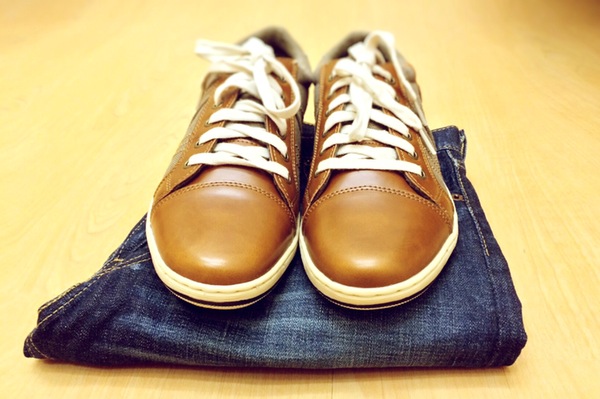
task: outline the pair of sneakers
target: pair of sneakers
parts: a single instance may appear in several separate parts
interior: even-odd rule
[[[456,244],[458,231],[455,207],[440,174],[433,138],[426,124],[413,69],[395,50],[393,36],[387,32],[352,33],[324,57],[319,66],[315,92],[316,120],[314,150],[307,187],[301,194],[299,176],[301,129],[312,75],[306,56],[286,31],[274,27],[260,31],[236,45],[199,41],[195,52],[212,63],[203,83],[203,92],[193,120],[152,200],[145,231],[156,274],[175,295],[195,305],[215,309],[234,309],[247,306],[261,299],[275,286],[299,248],[307,276],[319,292],[342,306],[361,309],[375,309],[399,305],[421,294],[441,271]]]

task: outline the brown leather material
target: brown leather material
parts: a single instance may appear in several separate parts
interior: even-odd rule
[[[223,73],[218,76],[212,75],[206,77],[205,82],[210,79],[212,83],[203,94],[199,104],[201,104],[194,117],[191,123],[187,133],[184,137],[154,195],[154,202],[158,202],[173,191],[180,184],[185,181],[198,172],[201,166],[186,167],[185,163],[193,153],[210,152],[214,146],[214,142],[210,142],[199,146],[196,145],[201,135],[210,129],[217,126],[222,126],[224,123],[209,125],[208,120],[211,114],[222,107],[230,107],[235,101],[237,97],[237,93],[231,93],[223,100],[222,104],[215,104],[214,99],[214,91],[227,78]]]
[[[159,251],[165,263],[178,274],[197,282],[214,285],[232,285],[254,280],[268,271],[282,255],[293,239],[296,229],[296,217],[279,197],[261,188],[261,184],[252,179],[247,179],[247,183],[216,181],[190,185],[177,191],[163,200],[153,208],[151,221]]]
[[[315,106],[316,118],[315,144],[310,174],[304,198],[302,232],[309,261],[332,282],[359,289],[384,287],[402,283],[423,271],[446,247],[454,225],[454,206],[442,179],[437,158],[429,152],[418,132],[411,129],[409,142],[415,147],[416,157],[396,148],[399,159],[419,164],[424,172],[424,177],[408,172],[368,170],[327,170],[315,175],[319,163],[335,154],[337,145],[322,151],[324,140],[342,128],[340,123],[327,132],[324,128],[328,106],[335,98],[347,89],[339,89],[331,95],[330,88],[339,78],[330,76],[338,59],[333,59],[322,63],[316,95],[319,103]],[[396,89],[397,101],[411,108],[392,63],[385,63],[380,65],[392,74],[391,85]],[[388,128],[390,134],[401,137],[405,137],[400,133]],[[369,141],[362,141],[362,145],[374,145]],[[393,115],[390,111],[384,110],[389,115]]]
[[[325,275],[334,281],[348,286],[365,288],[386,286],[404,281],[420,272],[434,257],[441,248],[451,230],[440,211],[429,202],[414,194],[410,194],[409,190],[395,190],[379,185],[376,186],[359,186],[334,191],[321,197],[306,213],[303,223],[305,239],[311,244],[307,246],[312,260]]]
[[[216,144],[216,139],[198,146],[199,138],[212,128],[223,124],[212,124],[207,121],[216,110],[231,107],[242,94],[238,89],[226,92],[221,104],[214,104],[214,91],[227,78],[227,74],[213,74],[206,76],[203,86],[204,90],[197,112],[164,177],[156,190],[149,218],[156,247],[167,267],[178,275],[193,281],[213,286],[241,284],[260,278],[279,262],[296,238],[299,209],[299,146],[301,127],[296,117],[287,118],[287,134],[281,134],[274,123],[267,118],[266,129],[282,138],[288,149],[287,157],[269,147],[271,159],[285,166],[289,172],[289,180],[254,168],[224,165],[215,166],[205,165],[186,166],[186,161],[194,154],[211,151]],[[289,58],[277,58],[297,80],[299,74],[297,61]],[[279,80],[285,105],[289,105],[294,100],[290,84]],[[257,145],[250,139],[230,140],[243,145]],[[303,97],[300,113],[300,121],[307,101]],[[305,87],[300,94],[307,92]]]

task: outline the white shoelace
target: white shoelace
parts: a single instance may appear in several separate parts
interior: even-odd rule
[[[414,91],[404,75],[396,53],[393,35],[386,32],[377,31],[368,35],[364,41],[355,44],[348,49],[349,57],[341,59],[337,62],[333,70],[333,75],[342,77],[332,85],[329,95],[342,88],[348,87],[347,93],[338,95],[330,104],[327,110],[328,115],[323,131],[327,131],[339,123],[344,124],[338,133],[333,134],[323,142],[323,151],[335,145],[339,146],[333,156],[320,162],[316,170],[317,174],[326,170],[341,169],[362,169],[385,170],[408,172],[423,176],[423,170],[418,164],[399,159],[396,148],[416,157],[415,147],[408,141],[410,137],[409,127],[420,133],[429,151],[435,154],[435,148],[425,132],[424,117],[418,108],[419,116],[409,108],[398,102],[394,88],[388,82],[392,80],[392,75],[377,63],[385,60],[377,46],[381,44],[386,49],[403,87],[413,103],[419,102]],[[371,146],[360,143],[367,140],[378,142],[385,146]],[[405,137],[400,137],[390,134],[388,128],[395,130]],[[386,81],[378,80],[375,75],[383,77]],[[390,111],[393,116],[384,113],[383,109]],[[342,105],[342,110],[332,111]]]
[[[272,48],[257,38],[251,38],[242,45],[233,45],[201,40],[196,43],[196,54],[212,62],[208,72],[232,73],[215,91],[215,104],[220,104],[224,93],[232,88],[236,88],[249,95],[238,99],[231,108],[220,109],[212,114],[207,123],[227,122],[221,127],[214,127],[203,134],[198,141],[198,145],[214,140],[240,139],[247,138],[252,139],[258,146],[243,145],[227,142],[218,142],[210,153],[196,153],[187,160],[187,165],[205,164],[210,165],[236,165],[257,168],[289,179],[289,173],[286,167],[270,159],[269,145],[286,157],[288,150],[286,143],[277,135],[267,131],[265,125],[267,116],[274,122],[283,137],[287,134],[286,119],[294,116],[300,108],[300,96],[297,84],[292,76],[282,63],[276,59]],[[287,108],[282,98],[282,89],[277,80],[271,74],[291,85],[293,101]]]

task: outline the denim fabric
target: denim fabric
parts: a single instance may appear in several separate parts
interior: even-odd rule
[[[434,131],[443,174],[456,203],[459,220],[460,235],[456,249],[439,277],[422,296],[400,307],[375,311],[348,310],[334,305],[317,293],[306,277],[298,254],[273,292],[258,303],[247,308],[229,311],[200,309],[178,299],[167,290],[155,274],[146,243],[143,218],[133,229],[127,238],[94,276],[41,307],[37,326],[25,340],[24,354],[29,357],[95,365],[130,365],[152,363],[211,366],[310,368],[417,367],[487,367],[509,365],[515,361],[526,341],[520,303],[515,292],[507,264],[487,222],[474,189],[466,177],[464,160],[466,144],[465,134],[454,126]],[[307,173],[312,145],[312,127],[307,126],[303,140],[303,172]]]

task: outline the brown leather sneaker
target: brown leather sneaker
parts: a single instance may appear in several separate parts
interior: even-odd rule
[[[428,128],[421,108],[419,89],[416,83],[414,71],[395,50],[393,36],[385,32],[351,35],[326,56],[318,69],[320,78],[316,92],[316,128],[314,152],[309,180],[305,194],[300,249],[307,275],[316,288],[328,298],[343,306],[362,309],[384,308],[401,304],[417,296],[427,288],[441,271],[456,244],[458,235],[457,218],[453,202],[441,176],[433,138]]]
[[[268,293],[282,275],[293,258],[298,241],[299,189],[298,173],[300,132],[311,76],[307,58],[290,36],[281,29],[272,28],[261,31],[237,45],[199,41],[196,50],[199,55],[213,62],[203,83],[203,91],[197,111],[185,136],[154,196],[147,219],[146,232],[151,255],[158,277],[179,297],[198,306],[221,309],[234,309],[252,304]]]

